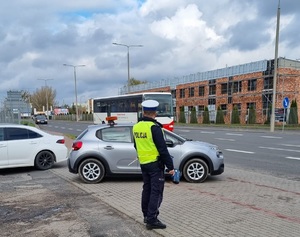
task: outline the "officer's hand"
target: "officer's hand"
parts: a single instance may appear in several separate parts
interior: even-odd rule
[[[175,174],[175,170],[174,169],[167,172],[173,176]]]

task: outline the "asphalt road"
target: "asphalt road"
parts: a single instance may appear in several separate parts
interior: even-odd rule
[[[299,174],[300,160],[300,147],[299,132],[279,132],[271,133],[268,131],[238,130],[203,129],[185,128],[177,128],[176,132],[181,135],[196,140],[200,140],[212,143],[218,145],[224,153],[225,159],[225,163],[237,168],[238,167],[259,172],[293,180],[298,181],[300,180]]]

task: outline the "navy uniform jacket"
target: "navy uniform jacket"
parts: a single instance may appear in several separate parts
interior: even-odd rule
[[[156,120],[149,117],[143,117],[138,121],[152,121],[155,125],[151,127],[151,129],[153,141],[159,153],[159,160],[166,166],[168,170],[173,170],[174,168],[172,159],[168,151],[165,140],[163,134],[162,129],[163,125],[156,121]],[[136,150],[136,145],[134,140],[134,146]]]

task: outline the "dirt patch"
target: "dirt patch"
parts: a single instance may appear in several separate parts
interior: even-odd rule
[[[78,237],[93,236],[97,237],[112,236],[116,237],[119,236],[158,236],[156,233],[146,230],[144,226],[138,223],[112,208],[103,203],[98,199],[88,194],[55,175],[49,171],[37,171],[32,168],[25,168],[21,169],[12,169],[0,170],[0,181],[1,185],[0,202],[0,217],[1,221],[0,230],[1,236],[16,237],[36,236],[51,237]]]

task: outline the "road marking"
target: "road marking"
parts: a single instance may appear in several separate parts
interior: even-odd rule
[[[282,139],[282,137],[270,136],[260,136],[263,138],[277,139]]]
[[[226,135],[239,136],[243,136],[245,134],[232,133],[226,133]]]
[[[76,131],[82,131],[82,129],[76,129]]]
[[[229,149],[225,149],[225,150],[234,152],[245,153],[249,154],[253,154],[256,152],[247,151],[239,150]]]
[[[288,159],[300,160],[300,158],[296,157],[284,157]]]
[[[300,152],[300,150],[285,149],[281,148],[267,147],[260,147],[258,148],[273,150],[287,151],[296,152]]]
[[[202,131],[199,133],[210,134],[215,134],[215,132],[210,132]]]
[[[68,130],[73,130],[73,128],[68,128]]]
[[[190,132],[190,130],[179,130],[177,131],[184,132]]]
[[[214,138],[217,140],[232,141],[235,141],[235,139],[231,139],[221,138]]]
[[[300,145],[296,145],[288,144],[279,144],[283,146],[294,147],[299,147],[300,149]]]

